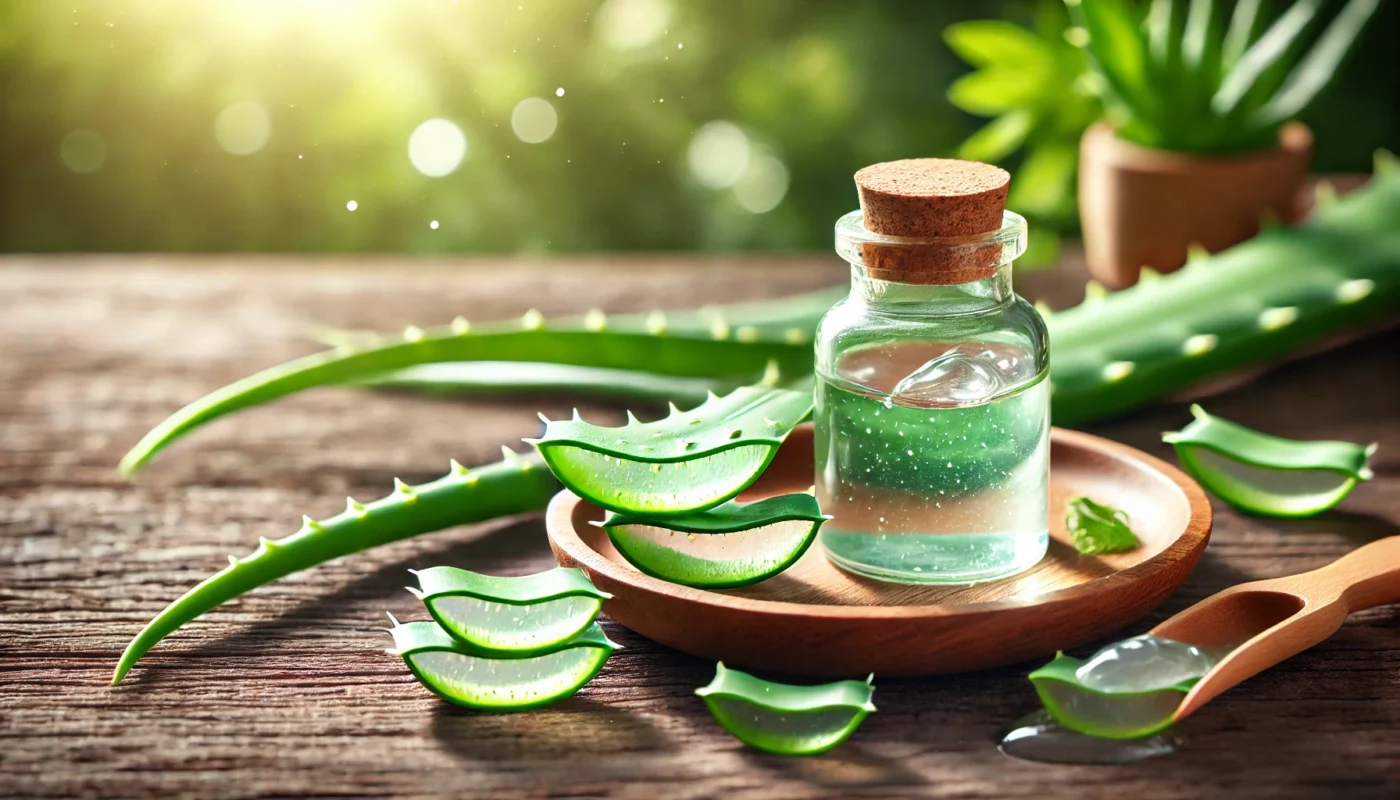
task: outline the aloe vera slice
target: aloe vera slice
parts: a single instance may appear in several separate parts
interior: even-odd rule
[[[754,584],[787,569],[807,551],[822,523],[829,517],[822,515],[814,496],[803,492],[746,503],[730,501],[706,511],[660,518],[633,514],[614,514],[602,524],[618,551],[632,564],[646,574],[683,585],[707,588],[724,588]]]
[[[1086,497],[1070,500],[1066,520],[1066,528],[1070,534],[1074,546],[1080,554],[1093,555],[1126,551],[1137,547],[1139,542],[1128,524],[1129,519],[1127,513],[1121,510],[1095,502]]]
[[[779,755],[812,755],[828,751],[849,737],[869,713],[876,710],[873,704],[873,674],[864,681],[848,680],[813,686],[797,686],[767,681],[727,667],[721,662],[711,683],[697,690],[719,723],[738,739],[757,749]]]
[[[434,621],[420,621],[401,624],[390,615],[395,625],[390,631],[396,648],[387,652],[400,656],[421,683],[447,701],[465,707],[484,711],[511,712],[538,708],[571,696],[596,676],[612,653],[618,648],[596,624],[546,654],[529,655],[476,648],[454,638]]]
[[[1171,687],[1142,692],[1104,692],[1087,687],[1078,681],[1075,671],[1086,662],[1060,653],[1054,660],[1029,675],[1046,710],[1061,724],[1080,733],[1110,739],[1134,739],[1153,735],[1171,726],[1173,713],[1195,681],[1185,681]]]
[[[1190,408],[1195,420],[1180,431],[1163,434],[1163,440],[1174,445],[1183,468],[1220,499],[1243,510],[1266,516],[1293,517],[1311,516],[1331,508],[1344,499],[1359,482],[1373,477],[1366,463],[1377,447],[1338,441],[1298,441],[1268,435],[1212,415],[1196,404]]]
[[[514,577],[489,576],[448,566],[441,566],[413,572],[419,580],[419,589],[409,588],[424,604],[436,622],[453,636],[472,646],[498,651],[510,651],[524,655],[547,652],[588,628],[593,622],[609,594],[597,589],[582,571],[576,568],[558,568],[530,575]]]
[[[573,420],[547,420],[543,437],[525,440],[536,446],[557,478],[579,497],[613,511],[668,515],[683,514],[711,507],[740,494],[762,473],[791,429],[810,414],[814,402],[811,392],[755,386],[742,387],[722,397],[712,395],[698,407],[684,413],[673,407],[670,415],[656,422],[640,423],[633,418],[623,427],[601,427],[584,421],[576,415]]]

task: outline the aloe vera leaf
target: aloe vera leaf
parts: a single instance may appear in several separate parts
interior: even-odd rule
[[[1184,468],[1213,494],[1237,508],[1267,516],[1294,517],[1311,516],[1336,506],[1360,482],[1373,476],[1366,463],[1377,447],[1338,441],[1296,441],[1265,434],[1212,415],[1196,404],[1190,408],[1195,419],[1180,431],[1163,434],[1163,440],[1174,445]]]
[[[1227,73],[1233,68],[1255,38],[1260,22],[1260,11],[1263,0],[1237,0],[1232,12],[1228,28],[1221,46],[1221,61],[1220,66],[1222,74]]]
[[[680,378],[644,372],[543,363],[489,362],[444,362],[417,365],[365,378],[355,383],[378,388],[417,390],[427,394],[462,395],[486,395],[502,393],[558,393],[648,401],[673,402],[686,407],[699,404],[712,392],[723,392],[758,379],[756,375],[745,381]]]
[[[558,568],[530,575],[514,577],[491,576],[447,566],[412,571],[419,580],[419,587],[410,591],[422,601],[436,622],[452,636],[471,646],[489,650],[533,654],[547,652],[581,633],[593,623],[609,594],[597,589],[582,571],[576,568]]]
[[[549,361],[626,370],[645,363],[652,372],[687,378],[713,378],[717,375],[752,375],[761,373],[769,364],[806,370],[811,363],[810,347],[795,346],[780,340],[757,339],[748,342],[680,337],[646,333],[601,333],[585,329],[549,329],[541,319],[527,315],[516,330],[484,333],[447,326],[427,331],[412,328],[396,340],[362,349],[340,348],[297,359],[234,382],[182,408],[153,429],[121,460],[122,474],[133,473],[182,434],[225,414],[316,386],[350,382],[372,375],[422,363],[480,360]]]
[[[1258,98],[1271,96],[1288,67],[1290,54],[1314,21],[1322,7],[1322,0],[1296,0],[1292,6],[1282,15],[1242,54],[1229,72],[1225,74],[1220,87],[1212,99],[1212,107],[1220,117],[1231,117],[1262,101]]]
[[[503,461],[469,470],[454,462],[451,471],[440,479],[415,487],[398,481],[395,491],[382,499],[362,504],[350,499],[344,512],[320,521],[305,518],[299,531],[279,540],[262,539],[257,549],[243,558],[229,557],[229,565],[176,599],[147,624],[127,646],[115,670],[112,683],[117,684],[149,649],[185,624],[229,600],[292,573],[375,546],[454,526],[544,509],[559,485],[539,462],[511,453]]]
[[[789,568],[808,550],[822,524],[828,517],[822,514],[814,496],[804,493],[795,493],[748,503],[730,501],[705,511],[660,518],[624,513],[611,515],[602,525],[619,552],[634,566],[648,575],[683,585],[706,588],[731,588],[760,582]]]
[[[848,680],[813,686],[799,686],[767,681],[727,667],[721,662],[711,683],[696,690],[721,726],[746,744],[763,751],[779,755],[813,755],[828,751],[848,738],[875,707],[873,703],[873,674],[865,681]]]
[[[1082,554],[1093,555],[1126,551],[1137,547],[1139,542],[1128,524],[1129,520],[1127,513],[1121,510],[1100,504],[1086,497],[1070,500],[1066,520],[1066,528],[1070,533],[1074,547]]]
[[[1336,16],[1310,50],[1289,74],[1278,93],[1261,108],[1251,123],[1261,127],[1278,126],[1301,113],[1331,81],[1344,60],[1353,49],[1365,27],[1379,6],[1379,0],[1351,0]]]
[[[389,653],[401,656],[412,673],[428,689],[453,704],[482,711],[515,712],[539,708],[571,696],[595,677],[618,646],[607,637],[596,623],[580,634],[544,654],[507,653],[476,648],[454,638],[433,621],[399,623],[390,616],[395,625],[389,632],[394,637],[395,649]]]
[[[1166,688],[1140,692],[1106,692],[1083,685],[1076,673],[1087,661],[1067,656],[1062,651],[1049,663],[1032,672],[1029,676],[1046,710],[1062,725],[1080,733],[1110,739],[1137,739],[1158,733],[1173,725],[1172,716],[1184,696],[1199,679],[1191,679]]]
[[[575,494],[612,511],[675,515],[712,507],[739,494],[760,476],[791,429],[810,414],[813,404],[812,393],[753,386],[740,388],[723,397],[711,396],[704,404],[685,413],[673,408],[671,415],[657,422],[641,423],[632,418],[626,426],[610,428],[593,425],[576,416],[573,420],[547,420],[542,438],[525,440],[536,446],[556,476]]]
[[[1148,271],[1135,287],[1112,293],[1092,292],[1081,306],[1049,314],[1053,419],[1056,424],[1071,426],[1120,414],[1153,399],[1243,367],[1273,361],[1345,331],[1364,330],[1392,317],[1400,303],[1400,225],[1400,172],[1378,157],[1378,171],[1370,184],[1317,210],[1310,221],[1298,227],[1275,227],[1228,250],[1197,260],[1170,275],[1158,276]]]
[[[1088,33],[1088,42],[1085,47],[1086,56],[1104,78],[1113,98],[1141,118],[1156,119],[1155,102],[1148,94],[1146,76],[1148,65],[1147,41],[1132,15],[1120,0],[1066,0],[1072,21]]]

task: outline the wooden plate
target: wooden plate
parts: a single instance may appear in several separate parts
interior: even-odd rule
[[[586,522],[603,518],[603,512],[566,491],[553,498],[546,518],[551,546],[560,565],[583,567],[598,587],[615,595],[605,606],[606,615],[640,634],[677,650],[742,668],[813,677],[909,676],[977,670],[1051,656],[1058,650],[1097,640],[1139,619],[1170,595],[1193,569],[1208,541],[1212,512],[1200,487],[1178,470],[1133,448],[1083,433],[1054,429],[1051,438],[1051,546],[1045,559],[1029,571],[1001,581],[964,587],[928,587],[878,582],[846,574],[828,563],[819,541],[789,571],[747,588],[713,591],[684,587],[642,574],[620,557],[604,531]],[[1128,512],[1142,545],[1130,553],[1080,557],[1063,530],[1066,501],[1085,495]],[[750,495],[758,496],[806,489],[813,481],[813,432],[809,424],[795,430]]]

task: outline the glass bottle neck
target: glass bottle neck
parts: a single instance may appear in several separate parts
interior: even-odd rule
[[[943,285],[911,284],[880,280],[869,276],[865,268],[857,264],[852,265],[851,297],[885,313],[896,315],[925,316],[949,316],[984,312],[1004,305],[1013,298],[1012,281],[1012,263],[1004,263],[991,277],[963,283]]]

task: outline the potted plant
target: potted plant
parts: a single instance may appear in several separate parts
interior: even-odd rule
[[[1071,41],[1082,46],[1104,102],[1104,119],[1087,129],[1080,143],[1079,203],[1086,258],[1092,275],[1114,289],[1135,283],[1142,266],[1166,272],[1183,266],[1192,247],[1215,252],[1256,234],[1263,218],[1296,219],[1299,196],[1311,157],[1312,133],[1295,118],[1326,86],[1379,5],[1380,0],[1349,0],[1309,47],[1307,41],[1325,0],[1297,0],[1266,29],[1259,22],[1261,0],[1237,0],[1227,25],[1222,25],[1213,0],[1153,0],[1143,20],[1122,0],[1065,0],[1076,28],[1070,30]]]

